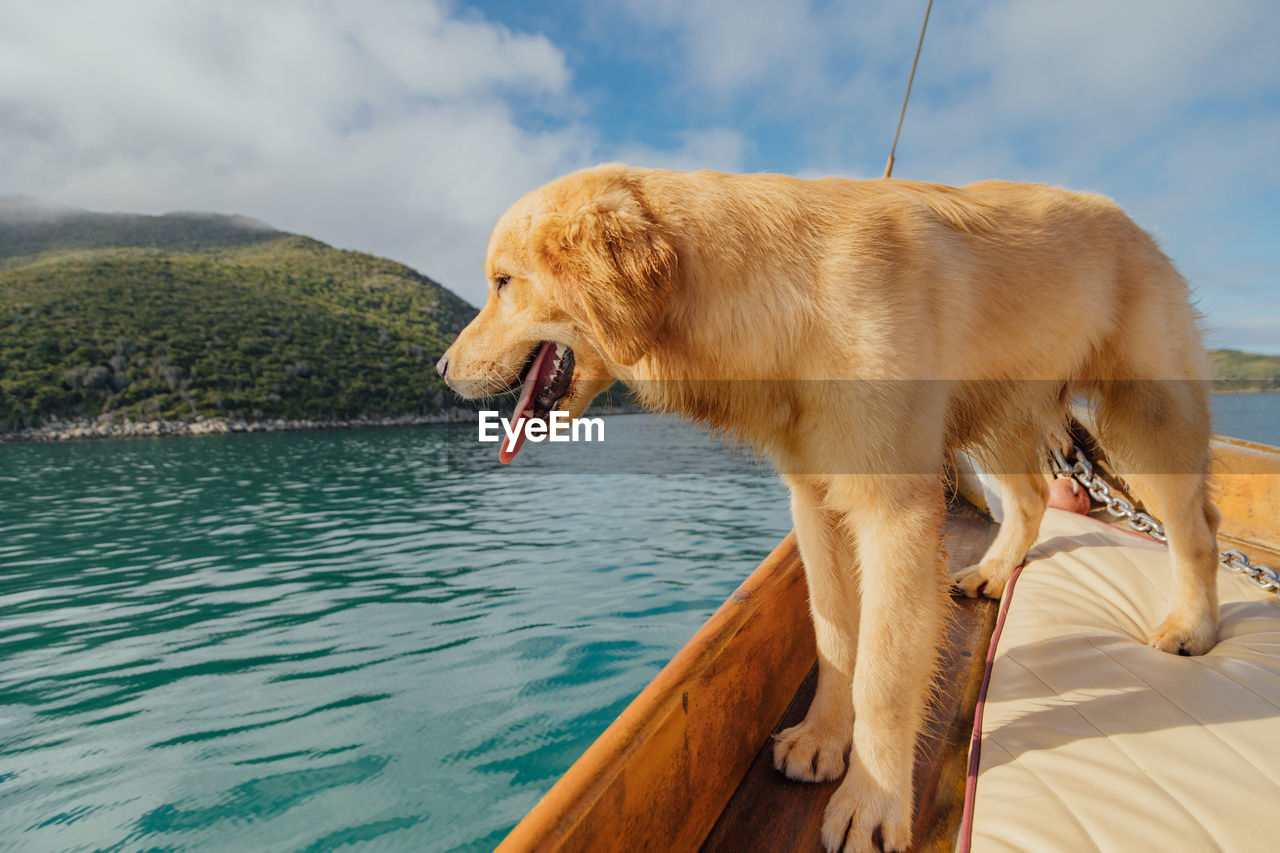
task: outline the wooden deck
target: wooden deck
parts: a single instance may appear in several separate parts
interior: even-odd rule
[[[997,602],[956,597],[928,723],[920,744],[915,771],[916,820],[913,833],[917,850],[953,850],[961,818],[969,743],[977,694],[981,681],[986,650],[997,608]],[[783,850],[817,850],[823,808],[840,781],[818,784],[793,782],[773,768],[771,739],[762,746],[748,772],[702,846],[702,851]],[[960,501],[952,506],[947,523],[947,545],[952,572],[978,561],[997,528],[970,508]],[[817,667],[813,668],[774,731],[800,723],[814,694]]]

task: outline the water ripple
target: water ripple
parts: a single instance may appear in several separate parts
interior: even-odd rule
[[[0,849],[330,850],[367,841],[385,850],[480,850],[490,848],[618,713],[787,529],[786,502],[779,485],[750,459],[726,457],[715,442],[672,422],[628,416],[609,420],[610,441],[701,472],[710,458],[719,474],[682,477],[639,473],[641,465],[624,463],[616,475],[566,473],[564,447],[529,447],[514,468],[503,469],[467,427],[197,437],[0,446],[0,806]]]

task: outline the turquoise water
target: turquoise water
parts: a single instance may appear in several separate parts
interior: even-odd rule
[[[491,848],[742,580],[788,528],[785,495],[772,476],[671,420],[626,415],[608,420],[608,439],[664,464],[696,471],[702,460],[715,460],[718,476],[556,475],[553,457],[565,447],[526,446],[513,469],[499,467],[494,445],[477,445],[473,426],[3,445],[0,455],[0,849],[25,851],[110,849],[291,850],[478,850]]]
[[[625,415],[609,419],[604,447],[526,446],[512,468],[498,466],[494,445],[478,445],[471,426],[3,445],[0,451],[0,850],[481,850],[490,849],[685,641],[789,527],[784,492],[767,470],[671,420]],[[1218,431],[1280,445],[1280,394],[1216,398]],[[613,462],[622,474],[564,475],[566,455]]]

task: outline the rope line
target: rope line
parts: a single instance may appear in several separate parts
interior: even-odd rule
[[[932,6],[933,0],[928,0],[928,3],[909,77],[907,88],[905,93],[890,152],[883,177],[887,179],[891,177],[895,159],[896,149],[913,83]]]

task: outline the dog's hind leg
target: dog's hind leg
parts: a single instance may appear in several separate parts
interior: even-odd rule
[[[994,474],[1000,486],[1004,516],[997,534],[980,562],[960,571],[953,582],[956,588],[972,599],[980,595],[997,599],[1001,597],[1008,581],[1036,539],[1048,500],[1048,487],[1045,476],[1039,471],[1038,458],[1024,446],[1014,451],[1003,454],[1004,462],[996,465],[999,470]],[[1031,449],[1038,450],[1040,446],[1037,442]]]
[[[1150,646],[1171,653],[1194,655],[1206,653],[1216,643],[1218,611],[1216,534],[1220,517],[1209,496],[1207,473],[1210,430],[1206,383],[1192,379],[1116,381],[1100,383],[1096,391],[1100,439],[1116,469],[1165,526],[1172,563],[1172,584],[1168,617],[1149,635]]]
[[[819,661],[817,690],[803,722],[777,734],[773,752],[775,767],[793,780],[818,782],[835,779],[843,774],[853,729],[852,679],[856,655],[859,613],[856,558],[848,532],[837,525],[837,517],[822,506],[823,495],[818,486],[803,477],[787,477],[792,494],[792,512],[807,579]]]

